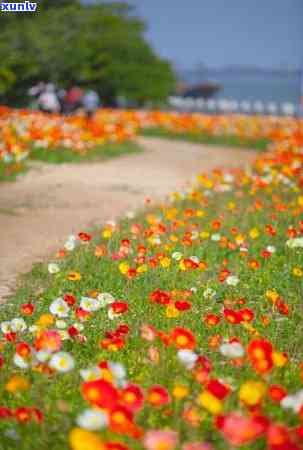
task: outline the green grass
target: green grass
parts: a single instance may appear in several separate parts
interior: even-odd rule
[[[55,275],[49,275],[46,264],[38,265],[23,279],[17,292],[0,310],[0,322],[20,315],[19,306],[27,301],[35,304],[35,315],[25,320],[32,325],[47,309],[54,299],[67,293],[73,293],[79,299],[93,291],[110,293],[117,299],[128,302],[130,311],[113,321],[109,319],[105,309],[100,310],[84,323],[84,334],[88,340],[84,344],[74,341],[63,341],[63,349],[71,353],[76,360],[76,368],[69,373],[49,376],[34,371],[23,371],[14,367],[11,362],[15,345],[7,344],[4,351],[5,363],[0,373],[0,391],[3,405],[13,408],[22,405],[37,406],[45,413],[45,420],[42,425],[33,424],[19,425],[14,422],[0,421],[0,450],[61,450],[67,448],[68,433],[75,425],[76,416],[88,406],[81,396],[79,369],[92,366],[103,360],[118,361],[126,367],[129,380],[146,389],[155,384],[163,385],[171,394],[176,383],[188,386],[190,395],[184,401],[173,399],[169,407],[153,408],[146,404],[135,420],[146,429],[173,429],[179,432],[181,442],[209,440],[217,450],[224,450],[228,447],[220,434],[214,430],[212,416],[201,407],[196,406],[203,419],[199,427],[192,427],[181,417],[184,407],[196,404],[196,399],[203,387],[195,380],[191,371],[186,369],[178,362],[174,345],[164,346],[159,339],[149,343],[140,337],[141,324],[151,324],[154,328],[168,333],[175,327],[185,327],[193,332],[197,341],[196,353],[210,358],[213,368],[210,377],[223,379],[233,386],[233,391],[224,403],[224,412],[239,411],[245,412],[245,407],[238,401],[238,392],[242,383],[249,380],[259,380],[267,385],[280,384],[293,393],[302,386],[298,364],[302,359],[302,278],[293,276],[292,269],[298,267],[303,268],[303,251],[286,248],[287,231],[291,225],[298,228],[299,218],[292,215],[296,208],[297,193],[290,186],[273,183],[269,189],[254,191],[251,183],[244,179],[236,184],[236,194],[232,191],[203,196],[203,192],[210,190],[202,187],[171,205],[156,208],[141,213],[133,219],[122,219],[109,240],[95,229],[91,243],[81,245],[68,256],[58,262],[61,271]],[[257,332],[272,343],[276,349],[288,353],[290,361],[284,368],[276,368],[264,377],[258,375],[246,360],[241,367],[232,366],[216,351],[207,346],[209,337],[216,334],[226,339],[237,336],[245,346],[256,336],[243,326],[227,324],[222,317],[223,302],[227,299],[235,302],[234,310],[241,308],[236,302],[239,298],[246,299],[245,307],[251,309],[255,315],[252,325]],[[175,318],[167,318],[164,307],[150,302],[149,294],[158,287],[164,291],[196,289],[190,299],[193,308]],[[171,259],[169,268],[156,266],[130,280],[120,273],[119,264],[123,261],[134,267],[138,243],[145,246],[147,260],[162,253]],[[249,245],[248,257],[240,256],[239,247],[229,248],[209,238],[205,240],[199,237],[186,246],[184,238],[191,229],[212,234],[218,233],[235,243],[235,236],[242,234]],[[131,328],[125,346],[117,352],[101,349],[99,345],[106,331],[114,330],[122,322]],[[264,396],[262,414],[269,416],[271,420],[293,426],[301,422],[296,415],[282,409]],[[182,271],[171,255],[176,251],[181,252],[184,259],[194,255],[207,263],[207,270]],[[32,383],[29,390],[13,395],[5,391],[5,385],[13,374],[23,375]],[[289,306],[289,316],[283,316],[266,298],[266,291],[274,289]],[[235,287],[219,282],[218,276],[225,260],[232,275],[238,275],[240,282]],[[103,439],[127,442],[131,450],[142,450],[142,443],[105,431],[99,434]],[[150,213],[163,225],[160,237],[162,243],[155,245],[150,238]],[[112,260],[111,254],[119,251],[122,239],[130,239],[132,252],[120,261]],[[218,314],[221,318],[220,324],[213,328],[206,327],[202,319],[210,312]],[[267,245],[274,245],[277,251],[267,260],[259,255]],[[159,364],[152,364],[147,356],[151,346],[159,352]],[[100,258],[95,257],[95,247],[101,244],[106,246],[109,255]],[[256,443],[240,448],[258,450],[266,448],[264,440],[260,438]],[[203,295],[207,287],[216,290],[216,300],[206,300]],[[67,276],[71,270],[81,273],[81,281],[69,282]],[[250,268],[247,261],[257,259],[262,266],[256,270]],[[250,238],[250,230],[256,227],[261,235],[256,239]],[[33,335],[27,331],[21,338],[28,342],[33,342]],[[215,232],[213,223],[221,216],[221,229]],[[274,236],[265,231],[269,223],[277,230]],[[290,207],[285,211],[275,208],[278,202]],[[133,234],[135,223],[143,227],[138,235]],[[262,321],[264,315],[271,320],[266,328]],[[66,321],[69,325],[76,321],[72,314]],[[15,439],[7,436],[7,430],[15,432]],[[263,204],[261,208],[255,208],[256,199]],[[170,408],[171,414],[164,413]]]
[[[141,135],[148,137],[159,137],[167,139],[184,141],[196,143],[202,143],[207,145],[222,146],[251,149],[259,151],[265,151],[267,148],[270,140],[264,139],[253,140],[241,138],[237,136],[215,136],[209,135],[205,133],[183,132],[175,132],[167,130],[163,128],[152,127],[150,128],[146,128],[141,130]]]
[[[18,176],[23,173],[27,170],[25,162],[19,163],[11,163],[7,164],[0,161],[0,183],[2,182],[6,182],[15,181]]]
[[[62,148],[47,149],[41,148],[34,148],[30,151],[29,158],[20,163],[6,164],[0,161],[0,183],[3,182],[15,181],[19,175],[30,169],[30,160],[40,161],[52,164],[72,163],[91,162],[96,162],[118,157],[129,154],[135,154],[143,151],[142,147],[134,141],[128,141],[121,143],[110,143],[98,146],[84,153],[80,153],[73,150]]]
[[[67,163],[78,163],[84,161],[90,162],[95,161],[100,161],[121,156],[125,154],[130,154],[142,152],[142,148],[136,143],[131,141],[120,143],[109,143],[102,145],[96,147],[83,153],[83,154],[74,150],[62,148],[47,149],[41,148],[35,148],[30,151],[30,159],[42,161],[54,164]]]

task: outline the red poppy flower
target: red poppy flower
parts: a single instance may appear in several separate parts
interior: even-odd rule
[[[157,332],[157,334],[161,341],[165,346],[168,346],[171,342],[171,337],[166,333],[160,330],[160,331]]]
[[[21,342],[16,345],[16,353],[23,358],[24,358],[28,357],[31,353],[31,349],[29,345],[25,342]]]
[[[165,291],[159,290],[161,289],[157,289],[151,293],[149,297],[151,301],[162,305],[167,305],[170,303],[171,299],[171,297],[169,293]]]
[[[112,384],[107,381],[102,379],[92,381],[83,383],[81,389],[82,395],[84,399],[93,405],[97,406],[101,408],[110,410],[114,408],[117,404],[119,399],[119,395],[117,390]]]
[[[254,314],[252,310],[247,308],[245,308],[238,311],[238,313],[240,317],[241,322],[251,322],[254,318]]]
[[[219,276],[219,280],[220,282],[224,282],[226,279],[231,273],[227,268],[225,268],[221,270]]]
[[[287,390],[281,386],[279,385],[270,385],[268,390],[268,394],[272,401],[279,403],[287,394]]]
[[[65,294],[63,298],[64,300],[69,306],[73,306],[76,302],[77,300],[75,296],[71,294]]]
[[[272,253],[269,251],[265,249],[261,251],[261,257],[265,258],[263,259],[268,259],[271,255],[272,257]]]
[[[204,321],[208,326],[213,326],[217,325],[220,321],[221,320],[219,316],[211,313],[209,313],[205,316]]]
[[[112,432],[129,436],[135,439],[139,439],[142,436],[143,432],[133,421],[133,416],[131,412],[126,408],[122,406],[117,406],[110,412],[110,423],[109,427]]]
[[[17,333],[13,332],[9,332],[5,334],[4,333],[4,337],[6,341],[11,342],[15,342],[17,337]]]
[[[127,274],[126,274],[129,279],[130,279],[134,278],[137,274],[137,272],[136,268],[130,268],[127,272]]]
[[[80,232],[78,235],[78,237],[81,241],[85,242],[89,242],[92,238],[93,237],[89,234],[84,232]]]
[[[256,260],[252,260],[248,261],[248,266],[252,269],[256,269],[260,268],[260,263]]]
[[[15,410],[14,415],[18,422],[23,423],[29,422],[31,419],[31,412],[30,408],[22,407],[20,407]]]
[[[167,404],[170,402],[170,398],[168,393],[166,389],[163,387],[159,385],[153,385],[148,391],[147,397],[147,401],[151,404],[156,407],[159,407]]]
[[[270,224],[267,224],[265,227],[265,229],[266,233],[272,236],[275,236],[276,235],[276,231],[274,227]]]
[[[251,358],[256,360],[260,360],[264,359],[271,358],[273,349],[272,344],[268,341],[264,339],[260,339],[256,340],[251,340],[248,346],[247,351]]]
[[[111,351],[117,351],[124,347],[125,343],[125,342],[122,338],[116,337],[111,337],[113,338],[109,338],[101,340],[100,345],[101,348]]]
[[[142,407],[144,402],[144,397],[142,389],[138,386],[134,384],[130,384],[124,388],[121,392],[121,400],[126,408],[130,409],[130,411],[135,413],[135,412],[139,411]]]
[[[43,413],[42,412],[42,411],[37,408],[31,408],[32,415],[33,417],[36,421],[36,422],[41,423],[43,421],[44,417]]]
[[[129,333],[129,326],[125,324],[121,324],[117,329],[117,331],[116,329],[118,335],[125,335]]]
[[[79,330],[74,326],[72,326],[68,328],[68,333],[71,338],[74,338],[79,335]]]
[[[117,442],[107,442],[109,443],[105,443],[105,449],[108,450],[131,450],[127,446],[121,443]]]
[[[289,430],[285,426],[281,425],[271,424],[267,432],[267,441],[268,447],[272,450],[278,450],[282,449],[293,450],[300,450],[300,448],[293,443],[290,434]]]
[[[177,310],[181,311],[185,311],[191,309],[192,305],[190,302],[178,300],[178,301],[175,302],[175,306]]]
[[[117,302],[113,302],[110,306],[110,310],[111,308],[113,312],[115,314],[120,314],[125,313],[128,309],[128,304],[126,302],[122,302],[116,301]]]
[[[190,258],[187,258],[183,260],[183,263],[186,269],[195,269],[199,267],[199,263],[198,263],[194,261]]]
[[[222,400],[230,393],[230,388],[216,379],[213,379],[209,380],[206,386],[206,389],[212,394],[219,399]]]
[[[226,321],[232,324],[239,324],[241,321],[241,316],[239,313],[239,312],[226,308],[224,310],[224,317]]]
[[[249,356],[252,364],[256,372],[263,374],[271,371],[273,366],[272,353],[272,347],[271,343],[263,339],[258,340],[252,340],[249,344],[247,350]]]
[[[179,327],[175,327],[177,328],[173,329],[170,336],[172,341],[176,346],[179,349],[189,349],[193,350],[194,349],[196,344],[196,340],[193,334],[188,330],[184,328]]]
[[[282,300],[278,299],[276,302],[275,306],[278,308],[279,312],[283,315],[288,315],[289,311],[289,309],[288,305],[284,302]]]
[[[88,318],[91,314],[90,312],[86,311],[79,307],[77,309],[76,307],[75,313],[79,320],[83,320],[82,321]]]
[[[34,310],[34,305],[30,303],[25,303],[27,304],[22,304],[20,308],[22,314],[27,316],[32,315],[32,314]]]
[[[6,407],[1,407],[0,405],[0,420],[3,419],[8,419],[12,417],[13,417],[13,413],[12,410]]]

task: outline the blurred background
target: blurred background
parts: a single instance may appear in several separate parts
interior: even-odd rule
[[[102,105],[114,107],[167,108],[191,111],[225,112],[238,111],[249,113],[297,113],[303,92],[302,72],[303,60],[303,0],[267,0],[263,2],[212,0],[189,0],[185,2],[169,0],[131,0],[118,2],[79,0],[39,0],[36,13],[0,13],[0,103],[18,107],[33,106],[33,88],[41,83],[50,83],[59,91],[66,92],[73,86],[93,90],[98,93]]]

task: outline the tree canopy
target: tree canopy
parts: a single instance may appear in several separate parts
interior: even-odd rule
[[[52,81],[63,87],[68,87],[74,84],[97,89],[105,103],[112,104],[117,96],[123,96],[138,103],[149,101],[163,101],[174,87],[174,75],[169,62],[158,57],[144,37],[145,24],[133,14],[131,8],[122,3],[114,3],[98,5],[84,5],[76,0],[40,0],[38,8],[40,12],[33,14],[12,14],[1,17],[0,46],[0,95],[3,101],[11,102],[22,99],[27,89],[38,81]]]

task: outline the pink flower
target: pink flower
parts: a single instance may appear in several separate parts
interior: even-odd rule
[[[153,341],[156,337],[156,331],[153,326],[147,324],[143,324],[141,327],[140,332],[141,330],[141,335],[142,339],[149,341]]]
[[[172,450],[176,447],[178,439],[178,434],[173,431],[151,430],[146,433],[144,439],[144,447],[148,450]]]
[[[235,446],[240,446],[254,441],[265,433],[268,427],[268,420],[264,417],[260,416],[250,417],[246,417],[234,412],[233,412],[228,415],[220,417],[218,420],[217,426],[221,431],[228,442]]]

